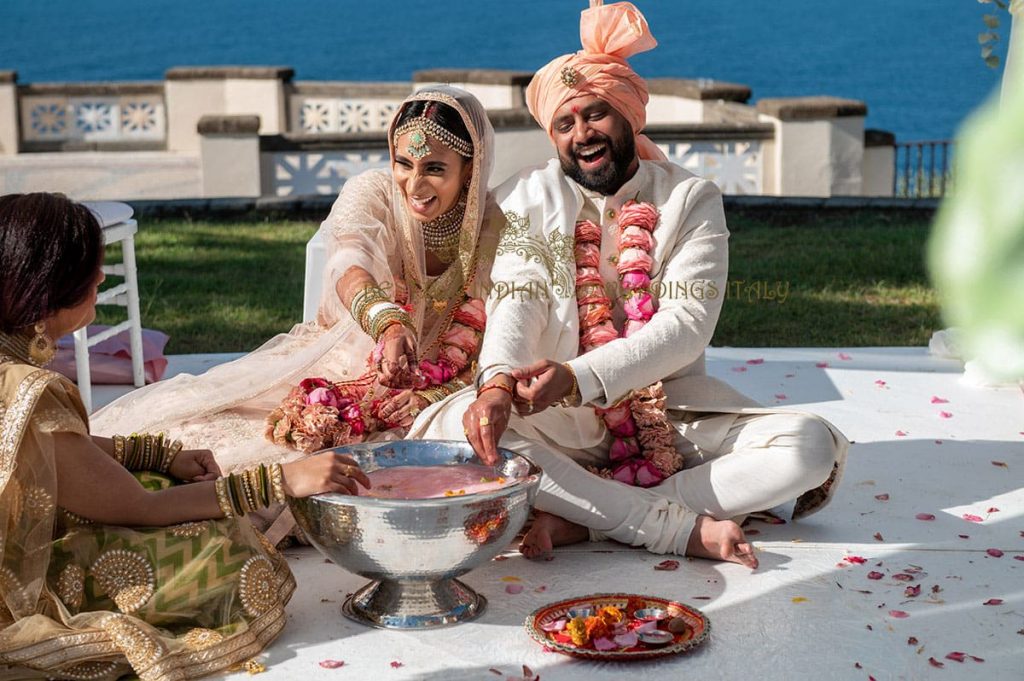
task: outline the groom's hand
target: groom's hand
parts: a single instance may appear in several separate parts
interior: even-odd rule
[[[516,407],[519,414],[525,416],[541,412],[566,397],[572,388],[573,380],[571,373],[563,364],[549,360],[542,360],[530,365],[512,370],[511,374],[516,381]]]
[[[500,440],[508,425],[511,414],[512,398],[508,391],[499,389],[480,390],[476,399],[463,415],[464,434],[476,453],[486,465],[495,465],[499,459],[497,448]],[[492,380],[501,381],[501,377]]]

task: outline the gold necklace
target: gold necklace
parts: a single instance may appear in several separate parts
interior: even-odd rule
[[[450,210],[433,220],[422,224],[422,233],[425,247],[430,251],[444,264],[449,264],[454,261],[457,255],[461,229],[465,214],[466,204],[465,197],[460,197],[459,202]]]

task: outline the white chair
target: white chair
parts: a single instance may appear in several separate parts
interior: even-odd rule
[[[133,209],[126,204],[113,202],[84,202],[103,226],[104,246],[122,243],[123,263],[103,266],[103,273],[124,278],[123,282],[100,291],[97,298],[97,305],[118,305],[126,308],[128,319],[94,336],[88,336],[86,327],[74,332],[77,383],[86,412],[92,412],[92,396],[89,357],[89,348],[126,330],[129,334],[132,365],[133,382],[136,387],[143,387],[145,380],[142,334],[134,243],[134,237],[138,229],[136,220],[132,219]]]

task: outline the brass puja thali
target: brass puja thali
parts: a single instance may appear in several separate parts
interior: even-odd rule
[[[610,661],[644,660],[683,653],[700,645],[709,637],[710,622],[700,610],[685,604],[661,598],[634,594],[616,593],[612,594],[595,594],[561,601],[541,607],[527,617],[525,625],[530,636],[540,644],[554,651],[580,658]]]

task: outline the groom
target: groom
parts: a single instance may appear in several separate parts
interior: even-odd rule
[[[729,560],[755,568],[758,561],[735,519],[797,500],[792,515],[806,515],[826,504],[842,470],[848,443],[836,429],[816,416],[763,408],[705,373],[704,351],[713,334],[726,290],[728,234],[718,187],[673,164],[641,133],[646,121],[647,86],[625,59],[657,45],[641,13],[628,2],[604,6],[595,0],[581,18],[582,52],[558,57],[536,73],[527,90],[528,109],[554,142],[559,158],[507,181],[495,194],[507,221],[491,277],[496,286],[487,303],[488,325],[482,347],[476,393],[457,395],[427,418],[426,435],[454,436],[458,415],[464,435],[484,460],[495,460],[498,443],[534,459],[545,471],[535,508],[541,511],[520,549],[528,556],[542,555],[558,544],[609,538],[654,551]],[[617,293],[638,287],[659,296],[656,312],[633,296],[617,296],[602,308],[600,289]],[[658,209],[653,232],[637,228],[635,199]],[[624,209],[632,226],[618,224]],[[655,436],[636,435],[646,425]],[[551,295],[520,295],[540,290]]]

